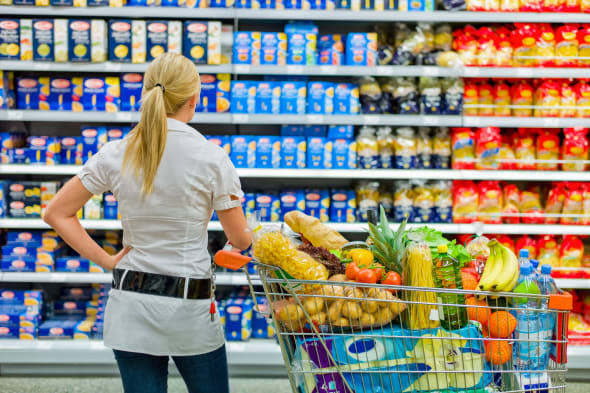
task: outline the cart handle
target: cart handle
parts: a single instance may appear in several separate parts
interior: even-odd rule
[[[214,261],[218,266],[232,270],[236,271],[242,268],[250,262],[252,258],[238,253],[225,250],[221,250],[216,253],[214,257]]]
[[[551,294],[549,297],[549,301],[548,308],[554,310],[569,311],[573,309],[573,298],[571,294],[567,292],[559,294]]]

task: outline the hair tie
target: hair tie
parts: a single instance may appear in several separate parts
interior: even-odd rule
[[[155,84],[155,86],[159,86],[162,90],[163,93],[165,93],[165,89],[163,85],[159,83]]]

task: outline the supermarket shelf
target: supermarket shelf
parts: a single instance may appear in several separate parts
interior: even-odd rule
[[[590,126],[590,118],[555,118],[533,117],[502,117],[468,116],[463,116],[463,127],[486,127],[490,126],[497,127],[528,127],[551,128],[561,128],[581,126],[587,127]]]
[[[555,279],[555,281],[558,287],[564,289],[590,289],[590,279]]]
[[[516,22],[558,23],[590,23],[590,15],[582,13],[532,13],[520,12],[516,13],[506,12],[451,12],[445,11],[423,12],[391,11],[379,11],[365,10],[361,11],[341,10],[284,10],[262,9],[190,8],[162,7],[124,7],[120,8],[102,7],[77,8],[71,7],[10,7],[2,6],[0,10],[1,15],[26,15],[42,17],[47,16],[64,17],[68,16],[83,17],[120,17],[143,18],[175,18],[248,19],[336,21],[377,22],[438,22],[493,23]]]
[[[66,63],[23,61],[0,61],[0,70],[9,71],[41,71],[64,72],[74,72],[78,73],[85,72],[145,72],[149,63],[142,64],[120,63],[113,62],[95,63]],[[232,73],[232,65],[199,65],[198,69],[200,73]]]
[[[40,219],[23,219],[5,218],[0,220],[0,228],[11,229],[47,229],[51,228]],[[116,220],[81,220],[83,227],[87,229],[104,230],[118,230],[122,229],[120,221]]]

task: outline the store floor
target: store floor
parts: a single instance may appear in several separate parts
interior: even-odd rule
[[[0,393],[118,393],[123,392],[119,378],[63,378],[59,377],[51,378],[26,378],[0,377]],[[231,393],[291,393],[290,387],[287,379],[231,379]],[[185,393],[186,389],[180,377],[170,377],[169,382],[169,393]],[[566,393],[590,393],[590,383],[570,383]]]

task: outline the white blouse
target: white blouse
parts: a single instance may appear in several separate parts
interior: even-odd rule
[[[130,252],[118,264],[117,268],[192,278],[211,278],[211,260],[207,250],[208,240],[207,227],[213,209],[224,210],[239,206],[242,193],[238,175],[225,151],[207,140],[196,130],[184,123],[168,118],[168,136],[163,156],[155,178],[153,192],[147,197],[141,196],[141,182],[134,177],[131,170],[122,172],[122,163],[127,139],[107,143],[97,154],[90,158],[78,175],[82,183],[89,192],[97,195],[111,190],[118,201],[123,230],[123,245],[132,247]],[[142,294],[113,288],[110,293],[105,315],[104,340],[106,346],[115,349],[157,355],[183,356],[207,353],[219,348],[224,343],[224,333],[217,314],[212,322],[209,312],[210,300],[193,300]]]

